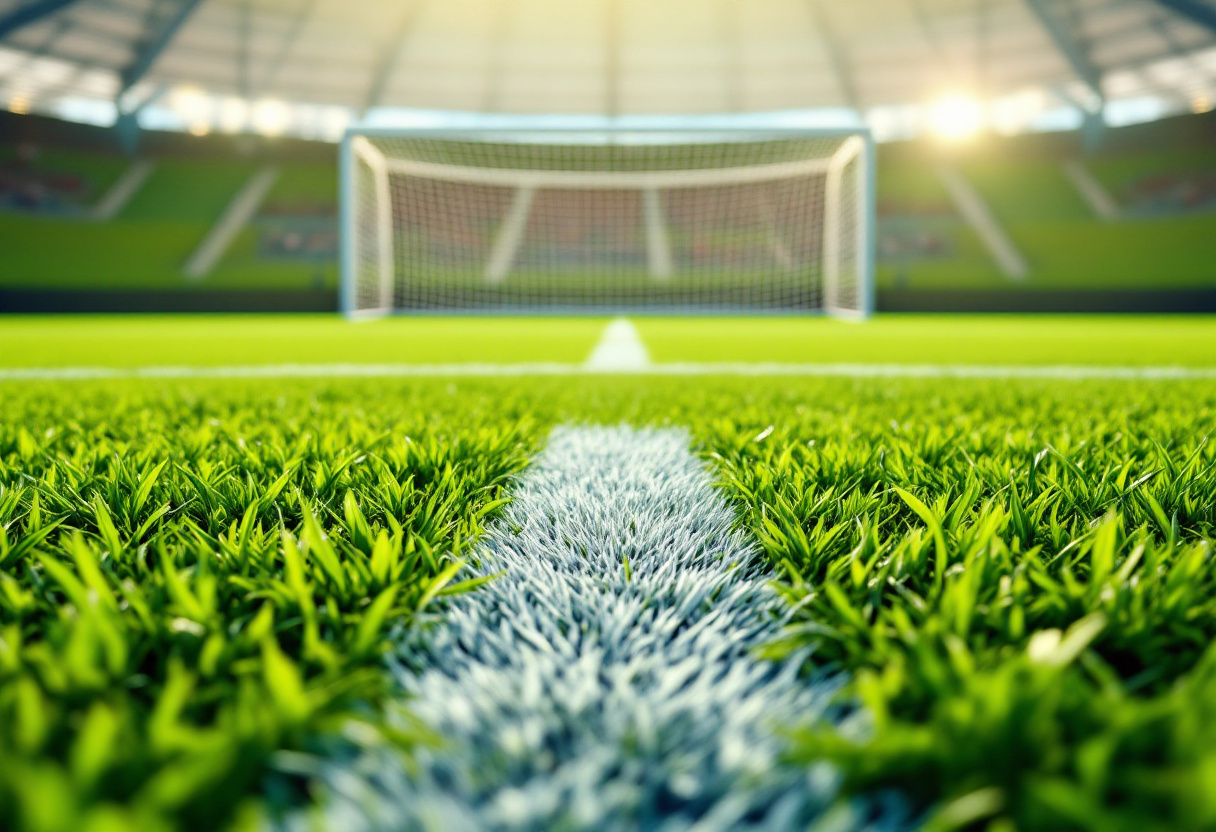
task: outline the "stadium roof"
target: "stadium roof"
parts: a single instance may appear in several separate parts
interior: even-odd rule
[[[379,108],[424,108],[489,112],[603,114],[745,112],[816,108],[871,122],[915,117],[901,111],[955,93],[1004,107],[1012,128],[1032,129],[1052,113],[1095,111],[1107,102],[1137,102],[1162,112],[1210,107],[1216,91],[1216,0],[0,0],[0,98],[12,109],[72,110],[87,120],[90,101],[103,122],[104,102],[118,100],[125,111],[151,104],[191,125],[221,128],[228,122],[299,132],[300,104],[310,105],[318,133]]]

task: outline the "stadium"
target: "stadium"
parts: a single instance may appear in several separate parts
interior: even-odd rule
[[[461,832],[1208,832],[1216,822],[1216,230],[1216,2],[1208,0],[289,0],[0,0],[0,829],[28,832],[223,830]]]

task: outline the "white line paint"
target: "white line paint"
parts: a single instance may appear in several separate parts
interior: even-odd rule
[[[1005,276],[1015,281],[1023,281],[1029,276],[1029,268],[1024,257],[999,223],[980,194],[958,169],[949,165],[941,165],[938,173],[959,213],[978,235],[995,263]]]
[[[783,268],[791,270],[797,267],[793,256],[778,230],[778,223],[775,211],[770,199],[763,191],[757,190],[753,198],[756,212],[763,224],[769,241],[770,248],[776,262]]]
[[[535,195],[535,188],[528,186],[522,186],[516,189],[512,202],[497,234],[485,272],[485,283],[495,285],[502,283],[510,273],[527,230]]]
[[[644,371],[650,367],[649,354],[634,325],[627,319],[621,318],[608,323],[600,340],[584,366],[588,371],[599,372],[635,372]]]
[[[1166,381],[1216,379],[1216,367],[1027,365],[878,364],[831,363],[663,363],[625,369],[598,368],[583,364],[555,363],[492,364],[482,363],[441,364],[333,364],[282,364],[204,367],[200,366],[158,366],[135,368],[79,367],[19,368],[0,369],[0,382],[116,380],[123,379],[203,379],[380,378],[581,376],[614,372],[650,376],[702,376],[883,378],[1036,379],[1073,381],[1090,380]]]
[[[642,191],[642,200],[646,231],[649,273],[651,278],[658,281],[666,281],[672,276],[673,265],[664,207],[660,191],[654,188],[647,188]]]
[[[196,281],[206,277],[227,251],[237,236],[258,210],[278,176],[278,168],[264,168],[256,173],[237,194],[184,267],[184,273],[188,279]]]
[[[1078,160],[1070,160],[1063,163],[1062,170],[1077,192],[1087,204],[1096,217],[1105,221],[1112,221],[1118,219],[1120,211],[1117,203],[1095,177]]]
[[[403,690],[401,728],[416,719],[444,740],[442,748],[415,750],[408,769],[394,753],[374,748],[353,759],[293,759],[324,785],[328,829],[433,831],[536,830],[707,832],[805,831],[832,798],[833,776],[782,764],[780,729],[823,716],[836,686],[797,675],[805,655],[777,664],[756,659],[751,651],[777,636],[790,609],[773,591],[764,557],[736,526],[734,514],[688,446],[684,431],[620,428],[558,428],[537,462],[519,481],[513,501],[475,549],[473,575],[501,577],[447,605],[434,624],[399,633],[395,674]],[[877,806],[868,817],[860,808],[832,829],[893,829],[898,816]]]
[[[154,169],[154,164],[147,160],[140,160],[133,163],[110,188],[92,210],[92,219],[101,222],[110,221],[116,217],[143,185]]]

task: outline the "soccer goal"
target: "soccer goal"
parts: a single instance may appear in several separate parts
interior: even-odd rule
[[[351,317],[409,312],[526,313],[814,313],[864,318],[871,311],[874,213],[872,143],[867,132],[776,129],[514,129],[351,130],[342,146],[342,305]]]

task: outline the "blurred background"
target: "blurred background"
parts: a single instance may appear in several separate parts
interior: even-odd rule
[[[434,125],[456,113],[552,114],[589,123],[635,114],[755,113],[813,127],[868,126],[878,141],[878,309],[888,311],[1216,311],[1216,3],[1207,0],[363,0],[0,0],[0,311],[323,311],[337,308],[337,142],[349,125]]]

